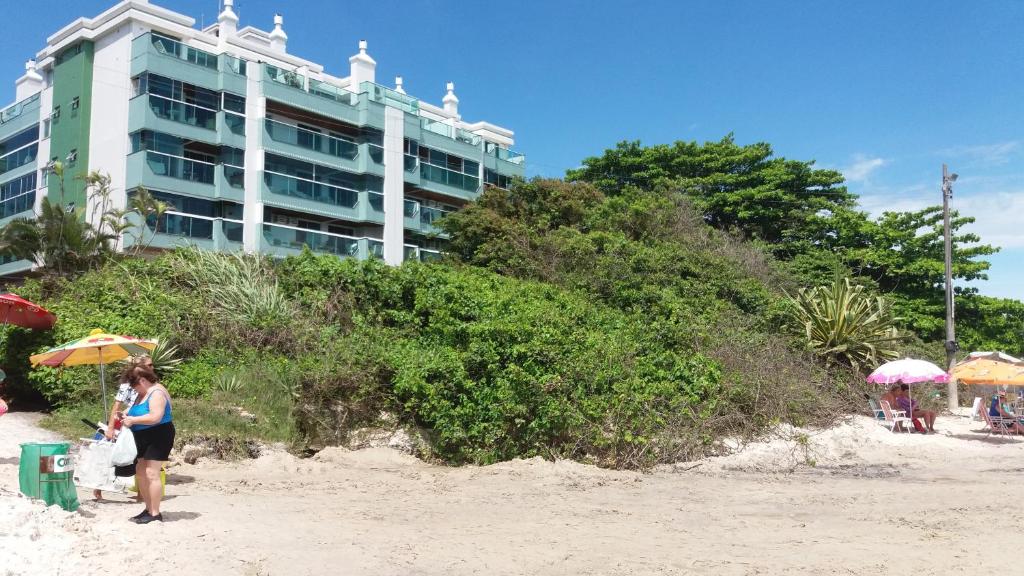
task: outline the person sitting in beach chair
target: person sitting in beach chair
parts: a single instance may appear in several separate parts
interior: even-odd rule
[[[879,400],[888,402],[890,407],[894,409],[898,409],[899,388],[899,384],[894,384],[889,388],[885,394],[881,396]]]
[[[934,424],[937,414],[933,411],[919,409],[917,401],[910,398],[909,393],[909,385],[905,384],[900,384],[897,401],[899,408],[907,413],[907,416],[914,420],[921,418],[924,422],[926,429],[925,431],[920,427],[918,422],[914,423],[917,430],[922,433],[926,432],[935,433]]]
[[[989,416],[993,418],[999,418],[1010,431],[1019,434],[1024,434],[1024,428],[1021,424],[1020,418],[1014,414],[1011,407],[1006,401],[1006,391],[999,391],[997,395],[994,395],[989,408]]]

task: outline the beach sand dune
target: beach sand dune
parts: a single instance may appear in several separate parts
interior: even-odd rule
[[[234,462],[200,460],[194,465],[178,463],[169,472],[164,522],[138,526],[125,520],[142,508],[122,497],[96,504],[81,490],[82,511],[70,514],[17,496],[18,443],[52,437],[35,426],[37,415],[13,413],[0,418],[0,574],[237,574],[242,575],[387,574],[727,574],[974,574],[984,567],[1013,574],[1021,530],[1015,513],[1024,475],[1024,439],[996,439],[977,433],[982,424],[961,416],[939,418],[940,435],[893,435],[866,417],[855,417],[829,430],[815,431],[781,428],[774,437],[745,447],[731,456],[661,467],[650,473],[611,471],[571,462],[550,462],[537,458],[481,467],[439,468],[385,447],[353,451],[333,447],[305,460],[276,449],[257,459]]]

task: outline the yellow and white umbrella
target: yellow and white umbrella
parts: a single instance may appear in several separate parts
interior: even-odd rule
[[[107,413],[107,404],[104,365],[133,356],[150,353],[157,345],[157,341],[140,339],[104,333],[101,329],[93,329],[88,336],[31,356],[30,361],[33,366],[52,366],[99,365],[105,417]]]

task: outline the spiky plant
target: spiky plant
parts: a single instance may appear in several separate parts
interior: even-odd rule
[[[848,278],[837,278],[832,285],[801,289],[796,296],[790,298],[793,304],[791,318],[794,323],[805,335],[808,347],[827,362],[836,362],[848,365],[856,369],[898,357],[897,345],[902,339],[896,324],[897,320],[887,299],[866,294],[863,286],[851,284]]]
[[[182,360],[178,355],[178,347],[169,341],[161,339],[157,344],[150,354],[153,365],[154,371],[162,377],[177,370]]]

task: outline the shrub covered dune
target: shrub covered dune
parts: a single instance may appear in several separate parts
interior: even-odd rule
[[[720,452],[725,437],[750,438],[777,423],[821,424],[860,405],[862,380],[851,363],[813,354],[791,319],[792,295],[826,273],[854,276],[835,259],[813,267],[813,260],[775,252],[794,230],[821,217],[824,206],[814,202],[768,220],[790,228],[772,244],[738,221],[721,226],[708,215],[735,208],[709,204],[689,187],[670,180],[609,183],[607,178],[571,173],[572,181],[538,180],[517,183],[510,191],[489,188],[478,201],[441,223],[452,239],[443,262],[389,267],[378,261],[345,260],[308,253],[282,260],[183,249],[149,258],[118,256],[76,276],[45,274],[18,287],[18,292],[45,305],[61,319],[48,334],[6,328],[3,364],[9,375],[7,395],[25,396],[36,390],[56,408],[49,424],[74,436],[84,432],[79,417],[101,418],[95,367],[28,370],[27,355],[98,329],[172,342],[182,361],[163,377],[175,398],[180,442],[200,440],[239,447],[249,440],[286,443],[297,452],[345,442],[353,431],[366,428],[405,428],[417,439],[421,457],[452,463],[487,463],[519,457],[569,458],[611,467],[642,467]],[[809,165],[770,158],[770,151],[744,168],[774,175],[782,182],[738,182],[733,187],[793,187],[822,191],[821,171],[804,172]],[[693,149],[748,151],[728,140]],[[904,331],[905,339],[924,350],[941,350]],[[707,173],[738,171],[719,164],[702,166]],[[613,151],[588,163],[592,169],[617,154]]]

